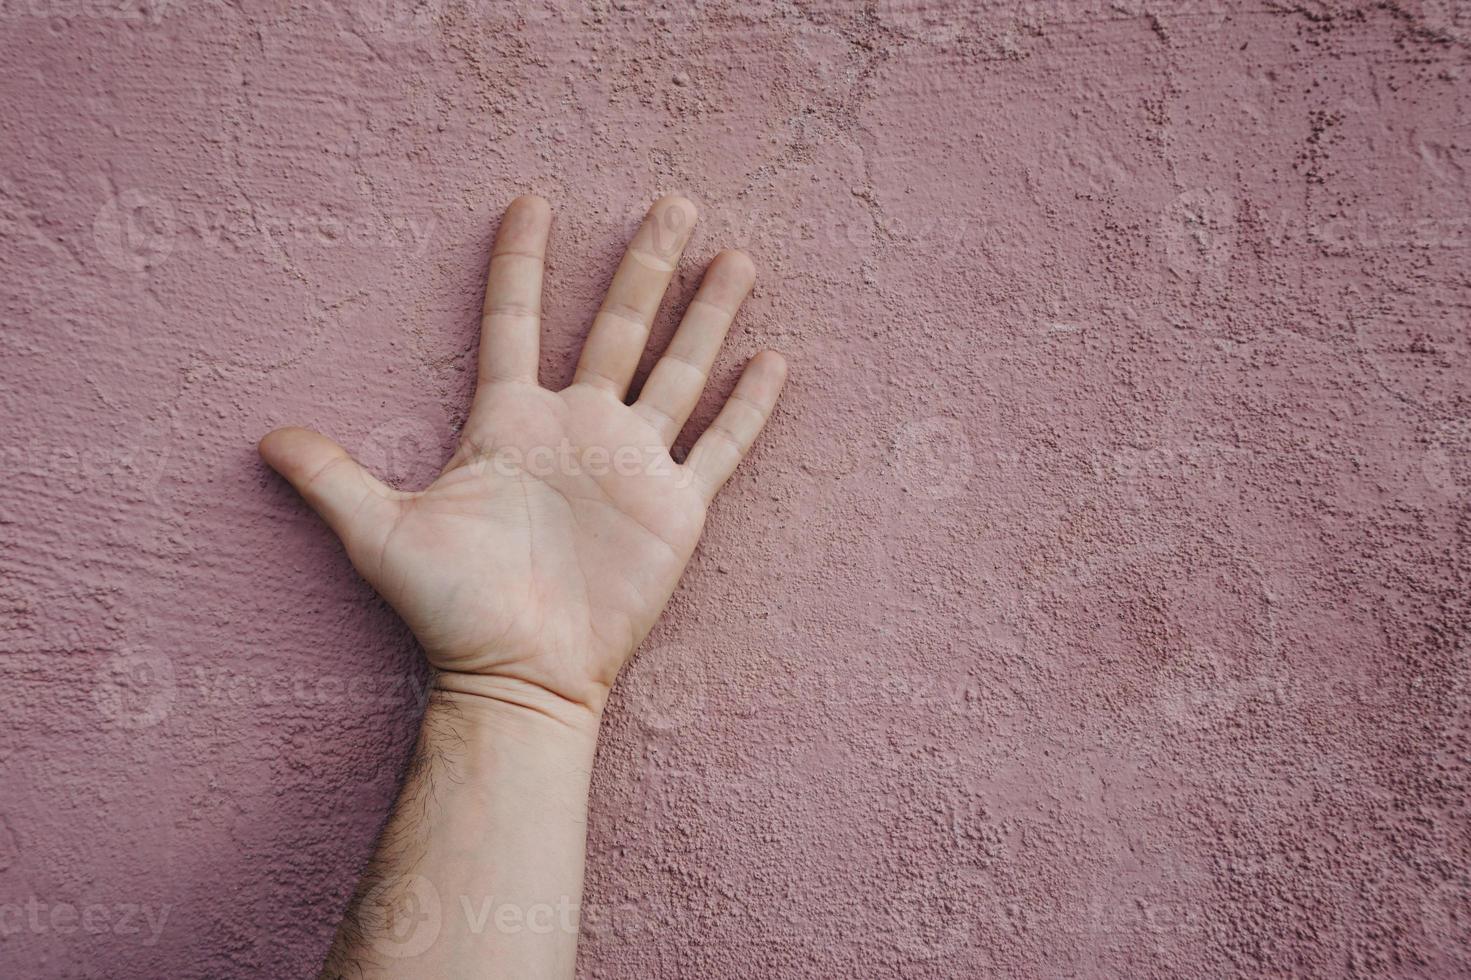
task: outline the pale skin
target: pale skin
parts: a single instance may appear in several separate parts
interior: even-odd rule
[[[631,405],[626,397],[659,307],[695,221],[695,207],[680,196],[656,201],[633,238],[588,335],[571,386],[555,392],[538,385],[541,293],[551,211],[544,199],[522,196],[506,209],[490,257],[474,399],[456,452],[431,487],[410,493],[383,485],[326,436],[302,428],[281,428],[262,439],[260,453],[331,526],[360,574],[389,601],[416,634],[435,673],[436,694],[426,711],[416,760],[328,957],[323,977],[571,977],[574,973],[589,777],[600,720],[613,680],[663,611],[701,534],[708,508],[770,416],[786,376],[785,361],[771,350],[751,358],[731,395],[681,464],[668,453],[698,401],[733,318],[754,282],[754,265],[743,252],[723,251],[712,261],[672,340]]]

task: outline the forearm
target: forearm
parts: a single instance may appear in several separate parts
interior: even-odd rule
[[[425,715],[415,757],[398,800],[328,956],[324,978],[394,976],[554,978],[573,976],[584,859],[588,787],[597,734],[597,716],[543,691],[486,678],[442,678]]]

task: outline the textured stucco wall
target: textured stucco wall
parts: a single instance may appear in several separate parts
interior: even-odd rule
[[[533,3],[281,0],[0,1],[0,230],[3,234],[4,481],[0,481],[0,974],[135,977],[300,976],[317,963],[410,746],[420,679],[411,638],[352,572],[329,533],[254,455],[256,436],[282,422],[319,425],[395,482],[422,482],[443,459],[468,403],[482,268],[498,211],[517,191],[539,191],[556,206],[544,377],[561,383],[629,231],[656,193],[682,189],[705,211],[674,298],[688,300],[699,263],[727,244],[755,254],[762,280],[734,332],[717,388],[758,345],[786,350],[794,372],[779,416],[719,504],[680,593],[615,695],[595,772],[584,974],[593,977],[1464,975],[1471,967],[1471,832],[1468,828],[1468,493],[1471,489],[1471,13],[1457,0],[1220,4],[1213,0],[963,4]]]

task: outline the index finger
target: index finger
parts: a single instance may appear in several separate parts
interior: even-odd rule
[[[541,197],[528,195],[516,198],[506,210],[497,233],[489,263],[481,329],[478,369],[480,384],[502,381],[537,383],[542,286],[551,219],[550,205]]]

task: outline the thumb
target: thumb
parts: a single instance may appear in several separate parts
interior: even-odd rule
[[[349,548],[373,522],[374,515],[382,517],[394,509],[400,494],[375,478],[334,441],[312,430],[288,426],[271,432],[259,442],[259,451],[263,459],[292,485]]]

